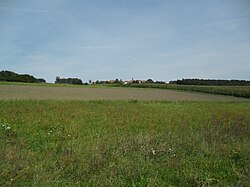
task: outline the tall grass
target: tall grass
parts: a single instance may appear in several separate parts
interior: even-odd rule
[[[203,186],[208,185],[231,186],[241,185],[249,186],[250,144],[250,103],[173,102],[153,102],[121,101],[48,101],[14,100],[12,101],[0,101],[0,186],[111,186]]]

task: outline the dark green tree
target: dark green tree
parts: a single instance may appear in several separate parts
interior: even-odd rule
[[[150,84],[154,83],[153,79],[147,79],[147,83],[151,83]]]

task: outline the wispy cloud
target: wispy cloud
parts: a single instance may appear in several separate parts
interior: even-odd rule
[[[213,1],[197,1],[193,2],[179,1],[140,1],[128,0],[124,2],[89,0],[91,1],[51,0],[21,1],[14,0],[10,1],[0,1],[0,69],[8,69],[23,73],[33,73],[53,82],[56,75],[65,76],[78,76],[87,79],[105,79],[120,78],[124,79],[135,78],[150,78],[167,81],[171,79],[190,77],[221,78],[229,78],[250,79],[249,64],[250,37],[249,32],[250,26],[249,1],[245,0],[238,1],[230,0],[221,2]]]
[[[20,8],[8,7],[0,7],[0,9],[4,10],[13,11],[23,12],[30,13],[41,13],[56,12],[64,12],[61,10],[39,10],[25,9]]]

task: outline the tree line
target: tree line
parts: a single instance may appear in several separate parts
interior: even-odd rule
[[[0,81],[14,82],[18,82],[33,83],[46,83],[46,81],[44,79],[40,78],[35,78],[34,76],[26,74],[18,74],[14,72],[8,71],[1,71],[0,74]]]
[[[69,84],[82,85],[83,83],[81,79],[77,78],[61,78],[58,76],[57,75],[55,83],[58,84]]]
[[[76,78],[61,78],[57,75],[55,82],[57,84],[74,84],[78,85],[97,84],[119,84],[123,85],[123,84],[127,85],[136,84],[166,84],[165,82],[161,81],[154,81],[153,79],[141,80],[135,80],[133,79],[128,81],[124,81],[120,79],[101,81],[98,80],[93,82],[94,81],[89,80],[89,83],[83,83],[82,79]],[[186,85],[198,85],[217,86],[250,86],[250,81],[246,80],[226,80],[206,79],[181,79],[183,80],[179,80],[169,81],[169,84]],[[35,78],[34,76],[26,74],[18,74],[14,72],[5,70],[0,72],[0,81],[16,82],[35,83],[46,83],[45,79],[41,78]]]
[[[189,85],[203,85],[220,86],[250,86],[250,81],[244,80],[225,80],[207,79],[181,79],[183,80],[170,81],[169,84]]]
[[[93,84],[165,84],[165,82],[163,81],[154,81],[153,79],[141,80],[133,80],[135,79],[125,81],[121,79],[116,79],[114,80],[106,80],[98,81],[100,80],[93,81],[89,80],[91,81],[88,83]]]

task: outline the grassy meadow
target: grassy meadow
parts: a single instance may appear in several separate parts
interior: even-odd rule
[[[0,100],[0,186],[171,186],[249,186],[250,166],[250,102],[160,102],[131,100],[127,101],[67,101],[45,100]]]

